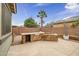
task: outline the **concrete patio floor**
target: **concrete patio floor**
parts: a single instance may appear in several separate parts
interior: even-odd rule
[[[57,42],[53,41],[55,42],[51,41],[40,41],[32,42],[28,42],[24,44],[15,45],[11,46],[9,50],[7,55],[10,56],[79,56],[79,41],[69,40],[58,39],[58,41]]]

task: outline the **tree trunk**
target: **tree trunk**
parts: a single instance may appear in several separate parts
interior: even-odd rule
[[[41,28],[43,28],[43,18],[41,16]]]

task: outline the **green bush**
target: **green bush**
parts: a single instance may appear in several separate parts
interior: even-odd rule
[[[38,25],[33,18],[29,18],[24,21],[24,26],[27,27],[38,27]]]

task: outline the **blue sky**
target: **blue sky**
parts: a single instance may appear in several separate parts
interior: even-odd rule
[[[33,17],[31,18],[35,19],[35,20],[39,25],[40,21],[40,18],[37,17],[39,11],[43,9],[44,10],[45,10],[47,14],[47,18],[44,18],[45,24],[52,22],[59,21],[57,20],[62,20],[67,17],[78,16],[79,16],[79,4],[78,3],[72,4],[74,3],[48,3],[50,4],[46,3],[18,3],[17,6],[17,13],[12,15],[12,25],[16,25],[20,26],[23,25],[25,19],[30,18],[28,17]]]

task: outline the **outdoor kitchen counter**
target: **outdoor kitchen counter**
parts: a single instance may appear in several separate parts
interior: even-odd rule
[[[45,32],[33,32],[31,33],[21,33],[21,35],[27,35],[38,34],[43,34]]]
[[[35,36],[39,36],[40,34],[44,34],[44,32],[21,33],[22,39],[21,43],[24,43],[25,41],[30,41],[30,42],[33,41],[33,38],[35,40],[34,38],[36,38],[37,41],[37,38]],[[39,38],[38,38],[39,39]]]
[[[58,35],[53,33],[54,34],[43,34],[42,36],[42,40],[49,41],[58,41]]]

